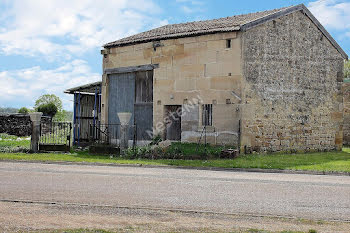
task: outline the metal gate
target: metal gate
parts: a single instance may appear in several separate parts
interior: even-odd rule
[[[70,122],[52,122],[48,124],[41,124],[41,134],[39,144],[39,150],[42,151],[66,151],[66,152],[70,151],[71,141],[72,127],[72,123]]]

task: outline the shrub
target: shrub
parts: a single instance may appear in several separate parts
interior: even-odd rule
[[[160,141],[161,143],[162,139],[160,135],[159,134],[155,136],[150,140],[152,140],[150,144],[151,145],[158,145]]]
[[[38,112],[42,112],[43,114],[47,116],[54,117],[56,114],[58,110],[57,106],[56,105],[52,103],[47,103],[49,104],[44,104],[39,106],[37,109]]]
[[[124,151],[124,156],[133,159],[187,159],[185,160],[209,159],[220,158],[220,152],[227,147],[221,146],[214,146],[207,144],[206,146],[201,144],[189,143],[173,142],[170,147],[164,148],[155,145],[142,147],[130,148]]]
[[[24,114],[28,114],[29,110],[28,108],[24,107],[23,107],[19,109],[18,112],[19,113]]]

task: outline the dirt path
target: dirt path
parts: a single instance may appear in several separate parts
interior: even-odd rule
[[[89,206],[57,204],[35,204],[4,202],[0,202],[0,232],[6,232],[29,231],[41,231],[45,232],[49,229],[75,229],[79,228],[100,229],[109,229],[124,232],[223,232],[242,231],[250,229],[262,229],[272,231],[281,231],[285,230],[306,232],[311,229],[315,229],[318,232],[349,232],[350,227],[350,223],[334,222],[318,222],[299,219],[291,219],[272,217],[264,217],[241,215],[226,215],[202,213],[188,213],[159,210],[153,210]]]

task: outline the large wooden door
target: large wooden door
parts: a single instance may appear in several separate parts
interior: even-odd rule
[[[117,114],[119,112],[131,112],[132,116],[129,125],[136,125],[137,131],[137,140],[151,140],[151,135],[153,124],[153,70],[151,71],[143,71],[119,74],[115,74],[109,75],[109,81],[108,86],[109,86],[108,109],[108,124],[120,124]],[[130,132],[130,137],[133,137],[133,126]]]
[[[151,71],[146,71],[136,72],[135,85],[135,109],[134,107],[135,115],[135,122],[137,129],[137,140],[150,140],[152,135],[153,121],[153,70]]]
[[[108,124],[121,124],[117,115],[118,112],[128,112],[132,113],[131,119],[129,123],[130,125],[134,125],[134,109],[135,87],[135,73],[125,73],[121,74],[115,74],[109,75],[109,79],[108,84],[109,88],[108,107]]]

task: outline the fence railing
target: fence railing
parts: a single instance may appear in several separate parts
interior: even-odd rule
[[[48,124],[42,125],[41,124],[41,129],[40,144],[55,145],[65,145],[69,147],[70,147],[71,141],[72,123],[70,122],[56,122],[54,121]]]
[[[90,125],[89,136],[89,140],[91,144],[100,144],[111,145],[119,147],[120,145],[121,134],[120,129],[121,124],[92,124]],[[137,135],[137,129],[136,125],[129,125],[127,134],[128,138],[129,146],[134,146],[136,145]]]

